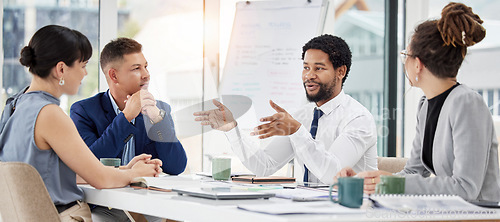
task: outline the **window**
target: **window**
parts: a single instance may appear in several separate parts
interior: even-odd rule
[[[83,81],[80,89],[77,95],[71,96],[61,96],[61,106],[69,115],[69,109],[72,103],[81,99],[89,97],[97,92],[98,77],[98,56],[97,47],[99,18],[98,13],[98,2],[91,0],[69,1],[51,1],[47,0],[25,1],[20,1],[10,0],[3,3],[3,42],[4,60],[2,70],[2,104],[5,104],[5,99],[29,85],[31,79],[31,75],[24,66],[19,63],[19,54],[21,49],[28,44],[29,40],[36,31],[45,25],[54,24],[65,26],[79,31],[86,35],[91,43],[94,50],[92,57],[87,66],[88,75]]]
[[[384,32],[385,28],[384,15],[384,1],[359,0],[361,1],[336,1],[336,18],[333,34],[342,37],[347,43],[351,49],[352,53],[352,63],[350,71],[344,85],[344,91],[365,106],[372,114],[376,122],[378,138],[377,145],[378,154],[381,155],[386,151],[384,145],[388,131],[384,121],[388,116],[384,104]]]
[[[118,37],[128,37],[136,40],[143,45],[143,53],[148,62],[148,67],[151,77],[149,90],[157,99],[168,103],[171,107],[177,135],[188,156],[188,163],[184,173],[193,173],[201,171],[202,157],[202,136],[200,123],[194,121],[193,112],[201,110],[203,94],[203,0],[177,1],[149,0],[129,0],[127,1],[118,1]]]

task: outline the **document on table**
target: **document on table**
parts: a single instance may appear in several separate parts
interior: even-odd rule
[[[304,189],[298,188],[294,189],[287,189],[267,190],[261,192],[274,193],[276,197],[285,198],[285,199],[302,198],[323,198],[328,199],[329,195],[328,191],[323,190],[319,189]],[[336,196],[336,192],[332,194],[334,195],[332,196]]]
[[[201,181],[190,178],[191,177],[176,176],[164,175],[166,176],[154,177],[141,177],[145,183],[146,187],[153,188],[157,188],[161,190],[170,190],[174,188],[194,187],[198,187],[200,186],[200,182]]]
[[[272,204],[260,204],[258,205],[254,204],[238,205],[238,209],[261,213],[277,215],[296,214],[362,214],[366,212],[366,210],[355,208],[349,208],[327,201],[329,202],[311,202],[301,203],[293,202],[295,203]]]
[[[298,187],[294,189],[267,190],[261,192],[263,192],[274,193],[276,197],[288,199],[291,199],[295,201],[310,201],[325,200],[329,200],[329,193],[328,188],[312,188],[302,187]],[[337,192],[333,190],[332,195],[333,198],[337,198]],[[368,198],[368,195],[364,194],[363,197],[364,199]]]
[[[273,190],[278,189],[283,189],[283,186],[276,184],[250,184],[234,183],[231,181],[213,181],[207,180],[209,181],[203,181],[202,186],[203,187],[207,187],[205,186],[212,187],[229,187],[235,189],[253,191]]]

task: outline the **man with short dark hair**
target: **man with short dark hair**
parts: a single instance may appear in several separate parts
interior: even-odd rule
[[[343,39],[330,35],[323,35],[314,38],[304,45],[302,54],[303,64],[302,78],[307,98],[311,103],[292,115],[270,100],[270,105],[278,112],[274,115],[260,119],[261,122],[268,122],[255,128],[251,135],[259,135],[260,139],[272,137],[270,143],[262,149],[252,144],[239,130],[230,110],[219,102],[214,100],[217,109],[195,113],[196,121],[201,121],[201,125],[210,125],[214,128],[225,132],[233,150],[247,168],[257,175],[266,176],[274,173],[294,158],[302,170],[304,182],[318,182],[328,184],[333,183],[334,177],[343,167],[349,166],[358,170],[365,169],[377,169],[376,127],[373,117],[368,110],[355,100],[343,92],[342,88],[351,66],[351,53],[349,47]]]
[[[187,159],[185,151],[175,134],[173,121],[170,115],[171,109],[167,103],[155,100],[153,96],[147,89],[150,79],[150,75],[147,69],[148,64],[142,52],[142,45],[133,39],[125,38],[119,38],[107,44],[101,53],[100,63],[110,90],[98,94],[93,97],[79,101],[73,104],[70,111],[70,115],[84,141],[98,158],[122,158],[122,165],[126,165],[134,156],[144,153],[151,154],[153,158],[159,158],[163,163],[162,168],[165,173],[175,175],[182,173],[186,167]]]

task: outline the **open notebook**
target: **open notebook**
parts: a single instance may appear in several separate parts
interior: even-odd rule
[[[171,176],[166,174],[158,177],[140,177],[134,178],[130,186],[135,189],[146,189],[166,192],[170,192],[173,188],[184,187],[188,187],[199,186],[200,181],[189,177],[177,176]]]
[[[456,195],[398,195],[390,194],[388,195],[371,195],[369,198],[373,201],[375,206],[389,209],[404,213],[421,213],[426,214],[430,213],[435,214],[449,213],[453,212],[454,214],[467,213],[485,213],[488,209],[479,207],[468,202]]]

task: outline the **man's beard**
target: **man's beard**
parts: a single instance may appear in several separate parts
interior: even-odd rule
[[[333,90],[334,90],[336,84],[336,80],[334,79],[328,84],[311,81],[307,81],[303,84],[305,89],[306,89],[306,96],[309,102],[314,102],[325,101],[331,98],[333,94]],[[315,83],[319,85],[319,89],[317,93],[314,95],[309,95],[308,93],[305,84],[311,82]]]

